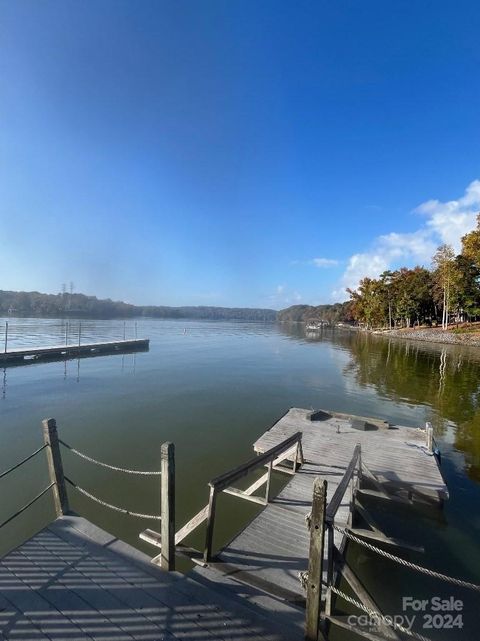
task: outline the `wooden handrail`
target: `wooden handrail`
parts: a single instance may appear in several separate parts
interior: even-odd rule
[[[349,483],[352,478],[361,454],[361,445],[357,443],[351,460],[341,481],[337,487],[335,492],[327,507],[326,514],[326,520],[332,522],[340,505]]]
[[[357,443],[349,464],[328,505],[326,505],[327,487],[327,482],[319,477],[315,479],[311,514],[309,527],[310,531],[310,541],[306,604],[305,637],[308,641],[317,641],[320,635],[320,627],[325,617],[331,616],[331,596],[329,591],[322,607],[322,580],[325,561],[328,586],[332,583],[335,545],[333,535],[333,522],[346,491],[358,465],[360,472],[362,467],[361,454],[361,446]],[[326,558],[324,552],[326,531],[328,534]]]
[[[276,470],[282,471],[287,470],[275,467],[291,454],[293,462],[293,472],[287,472],[294,474],[298,464],[304,462],[302,446],[302,432],[299,431],[284,440],[257,457],[223,474],[216,477],[209,482],[209,502],[174,535],[170,535],[170,542],[178,545],[194,530],[206,520],[205,546],[203,554],[203,563],[207,563],[211,560],[217,496],[221,491],[261,505],[267,505],[270,499],[270,482],[272,471]],[[230,484],[264,466],[269,469],[249,487],[244,490],[232,487]],[[163,550],[164,546],[165,536],[151,530],[146,530],[140,534],[140,538]],[[266,483],[265,498],[254,496],[254,492]],[[153,562],[158,562],[163,556],[153,558]],[[174,563],[170,558],[170,566]],[[171,552],[170,546],[166,553]]]
[[[230,471],[216,477],[209,482],[210,487],[218,491],[221,491],[230,484],[247,475],[254,470],[263,466],[276,458],[280,454],[291,448],[296,443],[301,443],[302,436],[302,432],[297,432],[286,439],[279,444],[273,447],[264,453],[237,467]]]
[[[270,478],[275,462],[279,457],[295,447],[294,460],[293,465],[295,474],[298,456],[303,464],[303,454],[301,446],[302,432],[299,431],[255,458],[239,466],[228,472],[216,477],[209,482],[210,490],[209,501],[207,511],[207,521],[205,545],[203,558],[205,563],[209,562],[211,558],[217,494],[223,491],[266,505],[269,499],[270,485]],[[229,485],[257,469],[268,464],[267,487],[265,500],[258,500],[253,497],[253,487],[257,486],[257,482],[246,491],[239,491]]]

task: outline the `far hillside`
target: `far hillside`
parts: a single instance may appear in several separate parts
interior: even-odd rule
[[[351,323],[353,319],[351,312],[351,302],[321,305],[317,306],[303,305],[295,305],[278,312],[277,320],[281,322],[302,322],[325,321],[332,324],[340,322]]]
[[[221,320],[275,321],[277,316],[276,310],[252,308],[230,308],[206,306],[190,306],[180,307],[158,306],[138,306],[119,301],[113,301],[109,299],[103,299],[79,293],[72,293],[47,294],[36,292],[10,291],[0,291],[0,315],[43,317],[70,317],[75,316],[97,318],[129,318],[136,317]]]

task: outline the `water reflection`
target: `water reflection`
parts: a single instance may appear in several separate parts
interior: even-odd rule
[[[290,338],[312,342],[328,341],[348,351],[349,359],[343,371],[345,377],[352,377],[356,385],[365,390],[373,387],[379,396],[400,403],[407,403],[426,406],[431,414],[429,418],[434,426],[437,438],[451,439],[455,448],[464,454],[467,473],[472,480],[480,481],[480,350],[470,347],[436,344],[374,336],[363,332],[326,329],[318,332],[305,332],[301,325],[281,325],[281,331]]]
[[[234,323],[191,321],[142,321],[136,322],[87,320],[82,319],[82,335],[93,340],[110,340],[143,335],[152,339],[154,351],[148,361],[141,361],[154,371],[163,366],[158,359],[158,349],[165,349],[170,360],[167,376],[176,387],[174,392],[203,384],[187,373],[199,366],[206,384],[224,385],[234,373],[240,378],[258,376],[258,381],[277,380],[277,384],[282,384],[289,372],[296,372],[298,380],[289,382],[284,394],[290,403],[315,403],[314,389],[328,403],[336,403],[339,409],[357,411],[356,404],[363,393],[363,403],[376,406],[369,408],[372,413],[390,411],[391,401],[402,407],[423,407],[426,418],[434,424],[436,436],[447,441],[464,454],[467,472],[472,480],[480,481],[480,387],[479,382],[480,350],[470,347],[435,344],[382,337],[342,328],[321,327],[318,331],[308,331],[302,324]],[[74,341],[79,321],[20,319],[9,322],[9,340],[23,345],[39,341],[57,343],[61,340]],[[109,361],[109,369],[129,375],[137,375],[137,352],[121,353],[121,358]],[[63,380],[81,381],[80,358],[75,358],[74,372],[69,359],[61,357]],[[239,345],[247,340],[251,343],[258,375],[249,370],[251,361],[243,360],[244,348]],[[275,362],[272,366],[265,352],[257,352],[256,341],[271,341]],[[1,399],[5,399],[15,386],[7,383],[7,368],[2,368]],[[145,381],[145,371],[138,376],[145,384],[145,396],[157,393],[149,389],[154,383]],[[210,366],[215,358],[219,378],[225,367],[226,376],[220,383]],[[95,376],[96,368],[82,366],[83,376]],[[288,359],[284,358],[286,338],[291,345]],[[378,405],[381,399],[390,402],[386,410]],[[299,347],[311,345],[319,349],[299,351]],[[321,355],[317,366],[315,359],[320,349]],[[236,361],[232,361],[232,353],[236,354]],[[246,386],[238,386],[239,393]]]
[[[80,383],[81,377],[81,361],[85,359],[90,359],[96,357],[119,356],[119,352],[106,352],[102,353],[96,353],[81,355],[78,357],[65,358],[65,356],[55,358],[43,359],[37,362],[21,362],[9,364],[9,367],[2,367],[1,380],[1,400],[7,399],[7,386],[8,370],[14,368],[20,367],[23,365],[29,365],[32,367],[45,365],[47,363],[57,362],[62,363],[62,377],[64,382],[73,377],[76,383]],[[120,370],[124,374],[135,375],[137,364],[137,352],[149,351],[146,349],[140,349],[133,352],[130,350],[126,353],[122,353],[121,359],[116,359]]]
[[[114,460],[128,467],[155,469],[159,463],[161,442],[174,440],[177,454],[177,522],[182,525],[208,501],[208,480],[252,456],[252,442],[290,406],[328,408],[360,415],[385,417],[399,424],[418,425],[425,420],[433,421],[443,454],[442,468],[452,495],[444,510],[445,522],[401,519],[413,539],[426,545],[425,565],[478,582],[480,563],[478,551],[479,516],[474,507],[480,502],[479,445],[479,380],[480,350],[389,339],[340,329],[306,333],[303,326],[267,323],[180,321],[138,320],[138,336],[151,338],[151,351],[70,361],[48,362],[3,371],[0,417],[3,439],[0,454],[0,469],[39,446],[41,419],[54,415],[66,440],[104,460]],[[158,484],[139,479],[123,484],[112,472],[91,470],[65,454],[64,465],[79,484],[94,491],[109,486],[111,502],[140,507],[140,511],[153,512],[158,508]],[[120,538],[139,546],[138,534],[146,524],[122,515],[115,515],[72,494],[72,507]],[[43,504],[3,532],[0,543],[6,549],[48,521]],[[245,523],[248,507],[225,501],[217,528],[218,543],[229,540]],[[5,487],[3,509],[6,514],[23,500],[22,492],[35,493],[43,467],[36,474],[32,473],[18,484]],[[123,321],[82,321],[82,325],[97,337],[123,338]],[[371,572],[376,592],[385,581],[385,566],[377,576]],[[417,594],[411,585],[402,586],[399,594]],[[385,612],[397,612],[398,603],[386,603]],[[369,572],[373,565],[361,554],[359,558]],[[203,543],[200,532],[190,543],[200,547]],[[37,321],[36,337],[44,321]]]

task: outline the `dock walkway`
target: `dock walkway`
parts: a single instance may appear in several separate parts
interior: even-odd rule
[[[377,536],[385,543],[399,545],[380,531],[357,530],[352,519],[354,509],[368,513],[358,500],[365,494],[390,500],[441,504],[449,495],[432,448],[432,429],[395,428],[380,420],[293,408],[253,444],[259,456],[211,481],[209,504],[179,530],[175,531],[174,444],[162,444],[161,471],[131,470],[93,459],[59,439],[55,419],[43,420],[44,445],[0,475],[5,476],[45,451],[51,482],[44,490],[0,525],[10,522],[51,489],[58,519],[0,560],[0,638],[23,641],[178,641],[295,641],[325,639],[327,622],[352,630],[332,613],[332,593],[339,575],[344,577],[367,608],[377,610],[374,600],[348,566],[344,555],[345,531],[333,528],[346,526],[359,537]],[[90,461],[122,473],[160,475],[161,497],[160,533],[145,529],[139,536],[161,550],[154,560],[69,511],[67,485],[110,508],[135,516],[144,516],[107,503],[78,486],[64,474],[60,446]],[[216,495],[222,492],[263,505],[261,510],[230,543],[214,555],[212,545]],[[183,540],[206,520],[205,552],[184,546]],[[290,479],[276,497],[270,495],[270,477],[273,471],[290,473]],[[186,576],[175,571],[175,553],[186,555],[199,565]],[[230,484],[266,467],[267,471],[244,491]],[[299,578],[308,568],[307,595]],[[392,630],[386,629],[386,638],[399,638]],[[265,497],[254,494],[265,484]],[[364,477],[373,482],[374,490],[369,489]]]
[[[265,616],[242,604],[240,600],[219,593],[205,582],[199,583],[177,572],[166,573],[151,563],[152,559],[76,515],[64,515],[0,560],[0,635],[2,639],[25,641],[137,641],[179,641],[299,641],[303,638],[302,629],[284,623],[281,627]]]
[[[263,453],[298,431],[302,432],[302,443],[305,462],[278,495],[223,549],[217,554],[211,567],[224,573],[229,584],[234,579],[257,586],[292,603],[304,601],[305,597],[298,575],[308,568],[310,536],[305,519],[311,510],[314,479],[319,476],[328,482],[327,503],[331,500],[348,467],[357,443],[361,444],[362,463],[375,475],[385,490],[393,494],[438,504],[448,497],[448,491],[434,456],[427,453],[425,446],[425,432],[416,428],[394,427],[376,419],[367,419],[367,432],[352,428],[349,415],[317,412],[318,420],[310,420],[311,411],[293,408],[254,443],[255,452]],[[335,516],[335,524],[341,527],[348,526],[351,510],[351,493],[347,491]],[[341,550],[344,544],[343,535],[335,530],[334,537],[336,547]],[[211,576],[211,570],[200,568],[193,572]],[[217,574],[216,580],[221,581],[221,575]]]

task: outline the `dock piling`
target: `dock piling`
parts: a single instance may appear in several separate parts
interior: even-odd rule
[[[327,481],[317,477],[314,482],[310,529],[310,542],[306,604],[306,616],[305,639],[309,641],[318,641],[320,626],[320,613],[322,590],[322,581],[325,535],[325,525],[327,490]]]
[[[174,444],[170,442],[162,443],[161,450],[161,516],[161,547],[160,564],[162,568],[167,571],[171,571],[175,570],[175,467]]]
[[[54,503],[57,517],[67,514],[69,510],[68,499],[60,450],[56,422],[54,418],[42,420],[44,441],[47,446],[46,453],[50,479],[53,484]]]
[[[427,450],[429,453],[433,453],[433,427],[431,423],[430,422],[426,422],[426,444]]]
[[[273,468],[273,461],[269,461],[268,466],[267,475],[268,473],[265,492],[265,502],[268,504],[270,501],[270,497],[271,479]],[[295,463],[296,465],[296,460]]]
[[[207,524],[206,529],[206,538],[204,554],[204,562],[207,563],[211,560],[212,555],[213,539],[214,522],[215,518],[216,500],[216,491],[215,487],[210,486],[210,490],[208,508]]]
[[[9,321],[5,322],[5,338],[4,347],[4,351],[5,355],[7,353],[8,339],[8,322]]]

